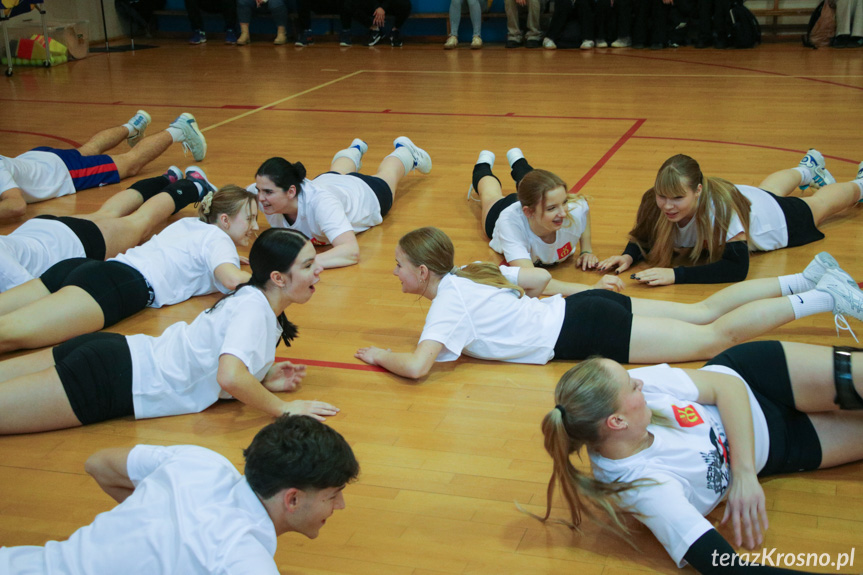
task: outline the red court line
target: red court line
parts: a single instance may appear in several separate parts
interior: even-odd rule
[[[326,367],[331,367],[340,369],[344,369],[362,371],[383,372],[387,372],[387,370],[381,367],[372,365],[325,361],[304,359],[287,358],[277,357],[276,361],[290,361],[294,363],[311,366]]]
[[[81,144],[73,140],[68,139],[58,136],[47,134],[26,131],[8,130],[4,129],[0,129],[0,132],[7,133],[30,135],[53,139],[66,143],[70,145],[75,148],[81,147]]]
[[[632,139],[651,139],[660,140],[683,141],[716,144],[740,146],[774,150],[795,153],[805,153],[807,150],[799,150],[767,145],[736,142],[717,140],[688,138],[651,136],[633,136]],[[847,163],[858,164],[857,160],[839,157],[825,154],[824,157]]]
[[[635,132],[645,123],[646,119],[638,119],[630,129],[618,139],[618,140],[582,178],[570,190],[571,193],[578,193],[587,183],[611,158],[630,138],[634,137]]]

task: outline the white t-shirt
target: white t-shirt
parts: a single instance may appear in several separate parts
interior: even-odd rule
[[[0,156],[0,194],[12,188],[19,188],[28,204],[76,193],[72,178],[65,164],[56,154],[42,151],[29,151],[14,158]]]
[[[574,253],[580,239],[586,228],[589,208],[585,200],[568,203],[571,220],[565,220],[564,225],[556,233],[554,243],[546,243],[530,229],[529,222],[523,211],[521,203],[516,202],[504,209],[496,222],[492,239],[488,245],[498,253],[502,254],[508,263],[520,259],[528,259],[535,263],[550,265],[564,260]]]
[[[298,198],[298,209],[297,220],[290,225],[284,215],[279,213],[265,216],[271,227],[287,228],[297,230],[309,237],[315,245],[327,245],[336,237],[348,231],[362,232],[382,222],[380,204],[372,189],[362,180],[354,176],[338,174],[323,174],[312,180],[304,179]],[[254,193],[258,190],[253,183],[246,189]]]
[[[481,284],[448,273],[440,281],[436,295],[430,306],[420,341],[431,340],[441,343],[444,347],[435,360],[439,362],[454,361],[462,354],[477,358],[529,364],[545,364],[553,358],[555,344],[562,328],[565,311],[565,302],[559,294],[542,300],[525,296],[519,298],[515,291]],[[519,268],[500,266],[501,271],[510,282],[517,283]]]
[[[607,459],[593,452],[589,454],[594,477],[602,482],[628,482],[643,478],[655,479],[659,485],[638,488],[624,493],[623,504],[642,515],[638,517],[653,533],[680,568],[686,564],[683,557],[693,543],[713,527],[704,516],[714,509],[724,498],[731,479],[727,438],[717,407],[695,403],[699,393],[691,379],[682,370],[662,365],[629,370],[630,375],[644,381],[643,390],[648,407],[669,419],[674,428],[649,424],[648,429],[654,436],[653,445],[635,455],[619,460]],[[762,410],[747,386],[754,427],[756,468],[759,472],[766,463],[769,447],[768,429]],[[723,366],[708,366],[701,369],[740,377],[735,371]]]
[[[129,497],[110,511],[99,514],[91,524],[78,530],[65,542],[50,541],[43,547],[26,546],[0,549],[0,573],[22,575],[102,575],[113,573],[128,575],[211,574],[234,575],[279,575],[274,559],[277,543],[275,528],[266,510],[245,479],[226,458],[205,448],[194,446],[163,447],[139,445],[131,450],[127,460],[127,474],[136,487]]]
[[[81,257],[85,257],[85,249],[77,236],[67,225],[55,220],[34,218],[27,221],[7,236],[0,236],[0,293],[40,276],[53,265],[66,259]]]
[[[240,263],[235,244],[227,234],[215,225],[208,224],[196,218],[191,217],[179,220],[170,225],[142,245],[132,248],[112,259],[130,265],[143,275],[155,292],[154,308],[183,302],[194,296],[209,294],[218,291],[226,294],[230,291],[214,277],[215,268],[224,263],[231,263],[239,268]]]
[[[179,322],[170,326],[158,338],[140,334],[126,337],[132,360],[132,382],[134,413],[137,419],[201,412],[221,398],[230,398],[220,387],[217,381],[219,359],[222,354],[230,354],[241,360],[258,381],[262,381],[275,359],[275,351],[281,332],[277,319],[264,294],[255,287],[244,287],[234,295],[224,299],[212,312],[204,311],[190,324]]]
[[[786,220],[781,208],[775,199],[762,189],[750,186],[736,185],[739,191],[751,202],[750,213],[750,229],[747,237],[750,251],[770,251],[786,247],[788,243],[788,232]],[[690,248],[695,246],[697,234],[694,217],[684,227],[677,227],[675,235],[675,247],[681,247]],[[735,212],[730,219],[726,242],[744,231],[743,225]]]

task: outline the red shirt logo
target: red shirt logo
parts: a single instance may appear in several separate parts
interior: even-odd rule
[[[563,260],[573,252],[571,242],[567,242],[564,246],[560,247],[557,251],[557,256],[559,260]]]
[[[680,408],[676,406],[672,405],[675,417],[681,427],[693,427],[704,423],[704,421],[692,405],[689,405],[684,408]]]
[[[327,245],[327,243],[318,239],[314,237],[309,241],[315,246],[323,246]]]

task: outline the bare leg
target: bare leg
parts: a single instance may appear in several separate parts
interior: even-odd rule
[[[0,353],[23,349],[32,349],[60,343],[78,335],[95,332],[104,327],[104,316],[98,303],[80,287],[67,286],[50,295],[24,307],[0,317]]]
[[[832,184],[816,190],[813,195],[803,198],[812,211],[814,220],[816,226],[831,216],[855,205],[860,198],[860,188],[853,182],[846,182]]]
[[[709,324],[732,311],[748,303],[763,299],[774,298],[781,296],[781,290],[777,278],[764,278],[735,283],[717,292],[700,302],[690,304],[639,298],[631,298],[633,314],[638,316],[668,318],[679,320],[693,324],[704,325]]]
[[[109,218],[120,218],[129,215],[142,206],[143,200],[141,194],[133,189],[126,189],[112,196],[102,205],[98,211],[80,217],[94,221]]]
[[[725,349],[753,338],[793,320],[794,314],[791,304],[787,298],[775,298],[747,303],[707,325],[695,325],[674,319],[634,315],[630,340],[630,363],[680,362],[711,358]]]
[[[16,378],[0,384],[0,434],[30,433],[75,427],[80,427],[81,423],[75,415],[70,404],[55,367],[50,367],[36,373]]]
[[[15,287],[0,294],[0,318],[52,294],[45,286],[40,279],[37,278]]]
[[[159,156],[167,150],[174,141],[169,132],[163,130],[156,134],[144,138],[131,150],[123,154],[110,156],[117,166],[120,179],[136,175],[144,166]]]
[[[820,468],[827,468],[863,459],[863,411],[844,411],[826,413],[808,414],[821,443],[822,457]]]
[[[127,139],[129,135],[128,129],[123,126],[116,126],[99,132],[90,138],[90,140],[77,149],[82,155],[87,156],[102,154],[116,146]]]
[[[121,218],[111,218],[97,221],[96,223],[103,235],[106,245],[106,258],[113,257],[139,244],[153,234],[158,226],[169,218],[175,209],[175,203],[172,197],[166,193],[159,193],[151,198],[132,214]],[[135,194],[140,198],[140,194],[132,190],[128,190]]]
[[[477,192],[480,197],[481,207],[481,223],[484,231],[487,217],[490,210],[495,203],[503,198],[503,194],[501,185],[499,181],[496,177],[488,176],[483,176],[477,183]]]
[[[24,376],[33,374],[52,367],[55,365],[53,355],[53,348],[48,348],[42,350],[0,362],[0,383]]]
[[[799,186],[802,181],[802,176],[800,172],[794,169],[785,169],[773,173],[769,175],[762,181],[758,187],[771,192],[778,196],[789,196]]]
[[[350,158],[346,157],[340,157],[333,160],[330,167],[330,171],[334,171],[342,174],[346,174],[358,171],[355,163]]]
[[[400,181],[406,174],[404,164],[397,157],[387,156],[382,161],[375,176],[382,179],[388,184],[393,195],[395,197],[397,186]]]

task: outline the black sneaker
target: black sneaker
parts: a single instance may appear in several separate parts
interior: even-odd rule
[[[348,47],[352,46],[352,42],[351,35],[349,30],[343,30],[340,34],[340,40],[339,42],[341,47]]]
[[[522,46],[522,42],[519,40],[507,40],[505,47],[509,49],[518,48]]]
[[[379,30],[370,30],[370,36],[368,41],[367,46],[371,47],[377,45],[385,36],[382,30],[378,29]]]
[[[525,46],[526,48],[531,49],[536,49],[541,47],[541,41],[537,39],[531,39],[526,41]]]
[[[312,37],[312,29],[307,29],[299,32],[299,33],[295,42],[295,47],[303,47],[308,46],[314,44]]]
[[[403,47],[403,42],[399,30],[395,29],[391,31],[390,40],[392,47]]]

